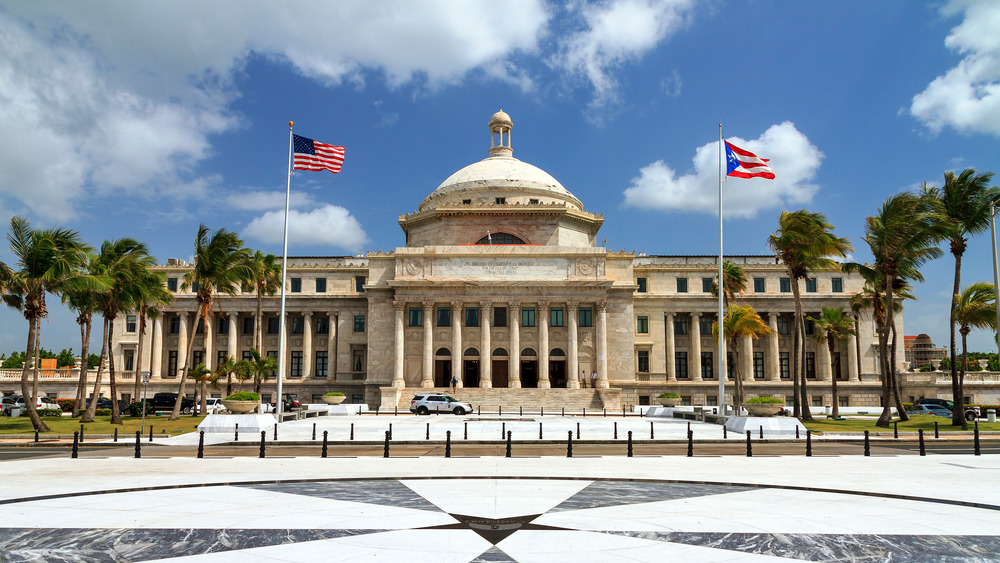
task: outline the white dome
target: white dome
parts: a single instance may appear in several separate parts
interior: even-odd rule
[[[485,194],[501,194],[509,199],[508,203],[527,198],[543,199],[547,203],[557,201],[582,210],[582,204],[551,175],[537,167],[509,156],[493,156],[459,169],[438,186],[420,205],[421,210],[441,204],[460,204],[463,200],[473,198],[477,192]]]

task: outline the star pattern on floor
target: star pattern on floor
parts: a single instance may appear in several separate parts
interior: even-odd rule
[[[363,479],[184,487],[61,497],[7,504],[0,520],[0,561],[50,561],[83,562],[176,560],[209,561],[282,561],[374,558],[408,561],[655,561],[667,558],[681,560],[883,561],[887,560],[936,561],[947,557],[994,561],[1000,551],[1000,511],[913,500],[763,487],[657,481],[559,479]]]

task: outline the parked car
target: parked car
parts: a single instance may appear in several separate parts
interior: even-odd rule
[[[906,411],[908,415],[932,415],[950,418],[952,417],[952,411],[942,406],[933,404],[922,404],[920,405],[913,405],[910,409]]]
[[[61,410],[61,407],[51,398],[43,396],[36,397],[36,409],[54,409]],[[26,406],[21,395],[14,395],[9,397],[5,397],[4,399],[11,399],[11,405],[14,407],[24,409]]]
[[[420,415],[425,415],[430,413],[451,412],[457,415],[471,414],[474,411],[472,405],[466,402],[462,402],[452,397],[441,394],[429,394],[425,395],[416,395],[411,399],[410,412]]]
[[[291,393],[283,393],[283,401],[282,412],[288,412],[300,408],[301,404],[297,397],[297,394]],[[271,407],[276,408],[276,403],[271,403]]]
[[[258,411],[260,413],[270,413],[275,412],[275,407],[270,403],[262,403]]]
[[[937,405],[943,407],[949,411],[954,412],[954,405],[953,401],[935,398],[927,398],[923,399],[920,399],[914,402],[913,406],[922,405]],[[978,408],[965,405],[965,419],[968,421],[972,421],[981,415],[980,414]]]
[[[206,398],[206,414],[217,414],[225,411],[226,410],[221,398],[216,398]],[[192,406],[192,413],[196,414],[200,414],[200,402]]]
[[[112,399],[105,397],[98,397],[96,409],[112,409]],[[87,398],[85,402],[85,408],[89,408],[92,398]]]
[[[155,411],[161,411],[172,410],[177,400],[177,393],[171,393],[163,392],[154,394],[153,398],[148,401]],[[186,397],[182,400],[181,411],[184,413],[190,413],[190,409],[194,406],[194,400]]]

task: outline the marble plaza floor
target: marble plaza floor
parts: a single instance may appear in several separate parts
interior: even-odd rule
[[[776,457],[449,457],[358,457],[180,458],[156,457],[156,448],[147,448],[142,459],[107,457],[24,459],[0,462],[0,561],[357,561],[766,561],[1000,561],[1000,455]],[[429,417],[400,417],[393,423],[422,438]],[[312,421],[305,424],[279,426],[279,439],[297,440],[298,427],[312,429]],[[343,431],[348,417],[329,422],[328,431]],[[372,416],[359,424],[378,430]],[[457,418],[440,418],[438,424],[459,424]]]

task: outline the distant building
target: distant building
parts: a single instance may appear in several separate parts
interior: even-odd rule
[[[939,362],[948,356],[948,351],[946,347],[936,347],[928,334],[920,334],[916,336],[904,336],[904,347],[905,361],[908,361],[911,369],[918,369],[928,365],[931,361]]]

